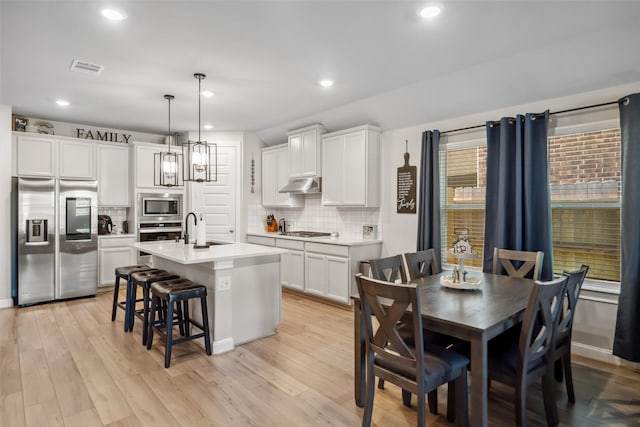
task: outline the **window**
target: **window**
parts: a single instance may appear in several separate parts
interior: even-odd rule
[[[551,192],[554,259],[554,272],[559,274],[565,269],[575,269],[583,263],[590,266],[588,278],[612,281],[620,281],[620,193],[621,171],[621,145],[619,129],[609,129],[549,137],[549,169]]]
[[[618,282],[620,278],[620,235],[621,146],[619,129],[597,129],[598,123],[589,123],[583,126],[584,131],[576,131],[576,126],[570,132],[549,137],[549,172],[552,209],[552,236],[554,252],[554,273],[559,274],[564,270],[577,269],[582,263],[590,265],[588,279]],[[474,251],[480,255],[477,259],[465,263],[470,266],[482,267],[485,210],[486,168],[486,142],[480,139],[461,143],[443,144],[441,150],[441,229],[443,263],[456,264],[456,259],[445,256],[456,237],[455,230],[461,228],[469,229],[469,239]]]
[[[456,264],[457,260],[446,256],[447,251],[451,248],[456,239],[456,229],[467,229],[470,243],[475,253],[479,254],[479,258],[464,261],[467,266],[482,267],[483,242],[484,234],[484,221],[486,178],[486,145],[481,141],[469,147],[457,148],[449,148],[445,145],[441,153],[441,192],[443,199],[441,204],[442,208],[441,220],[442,232],[441,236],[443,261],[452,264]]]

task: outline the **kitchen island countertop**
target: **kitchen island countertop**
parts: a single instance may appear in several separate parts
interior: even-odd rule
[[[177,242],[173,241],[156,241],[154,242],[139,242],[129,245],[134,248],[181,264],[194,264],[221,261],[231,261],[241,259],[284,254],[288,250],[277,248],[267,247],[259,245],[244,243],[223,242],[219,241],[208,248],[204,249],[194,249],[193,244],[186,245],[181,241]]]

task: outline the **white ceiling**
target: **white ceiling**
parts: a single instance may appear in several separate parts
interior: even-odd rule
[[[445,1],[442,15],[428,22],[419,18],[416,12],[425,2],[391,0],[385,1],[125,1],[108,3],[128,13],[128,19],[115,24],[100,17],[103,1],[0,1],[0,103],[12,105],[15,113],[39,118],[154,133],[167,133],[167,105],[162,95],[169,92],[177,97],[172,104],[172,128],[177,131],[198,130],[197,71],[208,75],[202,86],[215,92],[214,98],[202,99],[202,121],[222,131],[256,131],[268,143],[284,142],[284,130],[320,121],[330,130],[369,122],[390,129],[486,111],[496,108],[640,81],[640,60],[637,44],[640,39],[640,1]],[[104,65],[105,69],[98,77],[68,71],[73,58]],[[335,79],[335,86],[325,91],[316,82],[324,77]],[[54,104],[57,98],[66,98],[72,105],[62,109]]]

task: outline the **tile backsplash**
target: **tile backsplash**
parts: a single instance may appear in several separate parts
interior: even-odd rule
[[[265,232],[265,219],[268,214],[274,214],[278,221],[284,217],[289,225],[289,230],[301,230],[331,232],[338,231],[343,238],[362,238],[362,225],[377,225],[379,239],[382,234],[382,221],[380,208],[336,207],[321,205],[321,194],[305,195],[305,208],[265,208],[260,205],[249,205],[248,232]]]
[[[116,225],[118,230],[123,230],[122,223],[127,220],[127,212],[128,208],[102,207],[98,207],[98,215],[109,215],[111,218],[113,224]],[[131,231],[131,223],[130,225],[130,233]]]

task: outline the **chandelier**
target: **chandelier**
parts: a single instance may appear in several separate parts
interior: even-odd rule
[[[171,130],[171,101],[176,97],[167,94],[163,96],[168,102],[168,151],[166,152],[161,151],[154,154],[154,185],[156,186],[175,187],[184,185],[181,181],[182,177],[179,168],[180,168],[182,155],[171,151],[171,143],[172,139]]]
[[[201,82],[206,76],[201,73],[195,73],[194,76],[198,81],[198,141],[187,140],[189,141],[182,144],[182,155],[184,163],[184,181],[201,182],[206,182],[217,181],[217,144],[213,143],[211,144],[201,140]]]

